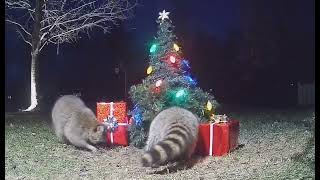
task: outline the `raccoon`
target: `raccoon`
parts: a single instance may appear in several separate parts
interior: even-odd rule
[[[163,165],[168,162],[178,161],[190,158],[195,148],[196,143],[198,135],[198,131],[199,121],[198,117],[191,112],[185,109],[178,107],[171,107],[167,109],[160,112],[153,120],[150,125],[149,133],[146,145],[144,149],[146,151],[143,155],[141,160],[144,167],[158,167],[159,165]]]
[[[70,143],[76,146],[88,149],[92,151],[98,150],[93,146],[88,143],[95,144],[102,142],[105,142],[105,129],[104,125],[98,122],[95,115],[84,103],[81,99],[76,96],[70,95],[66,95],[61,97],[56,101],[52,110],[52,116],[53,126],[55,133],[60,141],[63,142]]]

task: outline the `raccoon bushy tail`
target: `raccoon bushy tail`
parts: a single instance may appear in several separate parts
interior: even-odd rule
[[[188,128],[176,124],[168,129],[168,132],[164,139],[152,147],[151,146],[150,150],[146,151],[142,157],[142,165],[146,167],[156,167],[167,162],[174,160],[176,160],[185,156],[187,152],[188,149],[193,142],[190,142],[193,138],[190,137],[190,131]]]

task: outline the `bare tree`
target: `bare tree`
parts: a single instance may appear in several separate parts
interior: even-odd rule
[[[5,19],[7,23],[14,25],[18,34],[23,40],[27,44],[31,47],[31,104],[25,111],[33,110],[38,104],[37,94],[38,62],[39,53],[47,45],[51,43],[57,45],[57,54],[59,49],[59,44],[67,42],[67,43],[71,43],[78,39],[81,33],[88,33],[94,28],[100,28],[105,33],[109,32],[110,28],[115,25],[120,21],[127,19],[130,15],[131,10],[137,5],[137,1],[131,2],[128,0],[5,0],[5,5],[6,15]]]

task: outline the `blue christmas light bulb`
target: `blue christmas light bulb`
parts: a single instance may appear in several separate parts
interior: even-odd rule
[[[191,77],[190,75],[186,75],[185,78],[189,84],[193,86],[197,85],[197,84],[196,80]]]
[[[135,122],[135,123],[137,126],[141,126],[142,124],[142,116],[141,111],[137,105],[136,104],[133,110],[133,118]]]
[[[190,68],[190,66],[188,61],[184,59],[184,60],[181,61],[182,69],[186,71],[188,71]]]

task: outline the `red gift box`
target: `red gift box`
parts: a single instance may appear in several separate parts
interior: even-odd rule
[[[238,146],[239,128],[239,121],[235,120],[231,120],[225,123],[214,123],[200,124],[199,128],[198,139],[196,150],[195,152],[200,155],[207,156],[221,156],[228,153],[229,152],[234,149]]]
[[[112,102],[108,103],[104,102],[98,102],[97,105],[97,117],[98,121],[103,122],[104,122],[104,118],[105,119],[109,116],[114,116],[116,119],[118,123],[127,123],[127,106],[126,102],[120,101],[122,102]]]
[[[107,132],[106,135],[106,141],[107,145],[118,145],[127,146],[129,145],[128,138],[128,132],[127,127],[128,129],[128,124],[126,123],[118,123],[118,126],[116,127],[114,132]]]

